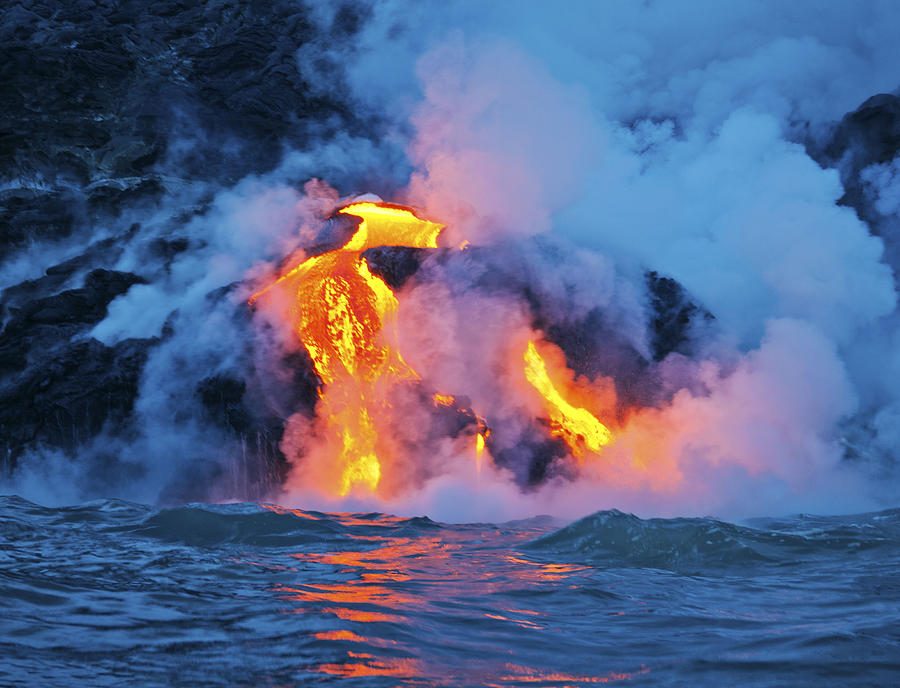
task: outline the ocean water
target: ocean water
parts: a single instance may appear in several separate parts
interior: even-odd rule
[[[763,519],[737,525],[706,519],[643,520],[615,511],[600,512],[567,526],[546,517],[500,524],[443,525],[424,518],[405,519],[379,514],[325,514],[257,504],[195,505],[163,509],[109,499],[66,508],[45,508],[11,495],[0,500],[0,686],[298,686],[334,682],[354,686],[585,686],[601,684],[652,686],[900,686],[900,509],[852,516]]]

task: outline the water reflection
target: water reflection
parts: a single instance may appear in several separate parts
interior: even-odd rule
[[[349,652],[348,655],[356,661],[340,663],[329,663],[317,665],[317,670],[323,674],[336,675],[344,677],[393,677],[409,679],[403,683],[413,682],[419,685],[427,685],[431,682],[416,679],[424,673],[422,663],[414,658],[394,659],[378,658],[372,655]]]
[[[508,674],[498,677],[498,682],[485,684],[487,686],[498,686],[518,683],[554,685],[563,684],[573,685],[582,684],[611,683],[632,680],[638,676],[649,673],[648,667],[643,667],[633,672],[613,672],[600,676],[579,676],[558,672],[547,671],[543,672],[530,667],[511,664],[507,664]]]
[[[630,681],[646,669],[597,673],[592,663],[589,638],[581,648],[571,646],[570,615],[553,609],[554,599],[569,599],[593,571],[590,567],[537,561],[517,551],[517,546],[546,532],[547,527],[498,529],[478,526],[446,528],[373,515],[333,515],[266,507],[309,520],[325,520],[348,529],[338,539],[324,539],[320,546],[285,553],[279,569],[281,583],[270,588],[283,604],[282,613],[301,615],[322,661],[303,665],[305,671],[322,676],[373,679],[373,685],[514,685],[571,686]],[[528,662],[510,662],[527,656]],[[569,647],[558,645],[563,638]]]

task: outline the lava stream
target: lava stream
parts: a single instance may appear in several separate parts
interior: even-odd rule
[[[304,460],[303,482],[340,498],[356,491],[389,498],[426,477],[430,469],[410,462],[411,454],[429,450],[420,443],[428,431],[416,433],[416,408],[408,405],[411,400],[423,399],[415,384],[422,379],[399,352],[396,322],[398,302],[390,286],[370,269],[362,253],[371,248],[386,246],[435,248],[444,225],[419,218],[412,210],[395,205],[367,202],[350,204],[337,212],[360,219],[357,228],[341,247],[307,258],[250,298],[251,304],[276,287],[288,294],[288,322],[308,353],[321,383],[315,417],[307,433],[312,443],[301,450]],[[613,441],[612,432],[591,411],[615,408],[615,401],[565,381],[572,375],[559,354],[546,360],[532,340],[517,364],[532,392],[537,394],[550,435],[563,439],[576,459],[598,454]],[[459,422],[443,426],[448,437],[455,437],[468,426],[473,437],[472,453],[476,472],[482,472],[484,457],[494,443],[488,423],[464,401],[448,394],[433,393],[430,414],[458,414]],[[403,410],[395,403],[404,398]]]
[[[337,212],[362,219],[357,230],[343,246],[323,254],[311,257],[282,276],[278,281],[253,295],[250,304],[277,285],[295,291],[291,312],[294,329],[310,356],[316,372],[323,383],[317,415],[324,424],[324,439],[337,463],[337,470],[326,471],[319,477],[325,490],[344,496],[358,485],[376,492],[382,478],[382,462],[391,461],[396,450],[386,433],[379,433],[378,426],[389,410],[389,387],[400,382],[419,379],[417,373],[405,362],[396,347],[396,337],[389,326],[397,311],[397,300],[389,286],[370,270],[361,254],[367,249],[380,246],[400,246],[434,248],[443,225],[418,218],[411,210],[391,205],[365,202],[352,204]]]
[[[550,431],[552,435],[562,438],[570,448],[574,456],[579,458],[583,456],[586,450],[596,454],[612,441],[612,432],[587,409],[574,406],[562,396],[551,380],[546,363],[533,342],[529,341],[524,356],[526,378],[541,396],[545,410],[550,418]]]

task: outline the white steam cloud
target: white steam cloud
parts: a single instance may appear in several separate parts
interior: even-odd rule
[[[843,193],[836,170],[822,170],[805,152],[803,141],[824,140],[830,124],[871,95],[900,87],[900,51],[887,28],[900,25],[900,10],[886,2],[869,4],[681,3],[636,4],[567,3],[563,9],[501,2],[478,8],[462,3],[409,7],[404,3],[378,3],[352,71],[361,101],[395,112],[399,131],[408,118],[416,130],[407,150],[414,167],[406,199],[452,224],[456,238],[492,244],[547,231],[602,254],[610,267],[574,279],[581,266],[557,266],[560,301],[577,281],[604,283],[611,273],[632,274],[636,264],[676,278],[716,319],[717,336],[691,367],[675,356],[661,365],[686,386],[661,408],[640,421],[682,480],[674,493],[649,492],[655,477],[611,490],[600,488],[578,505],[585,509],[628,505],[639,512],[748,514],[756,510],[862,508],[871,493],[848,477],[843,461],[848,423],[867,422],[854,413],[872,407],[872,367],[891,365],[895,305],[894,268],[883,260],[883,243],[848,209],[835,204]],[[405,296],[412,330],[432,359],[420,365],[448,383],[470,370],[468,395],[497,412],[510,402],[488,396],[498,381],[480,371],[517,331],[506,322],[516,308],[428,285]],[[866,172],[877,208],[885,216],[896,212],[897,176],[887,164]],[[874,423],[882,445],[895,436],[896,401],[876,413]],[[604,462],[628,461],[629,429]],[[439,321],[424,327],[414,314],[437,312]],[[475,351],[467,351],[468,328],[477,331]],[[893,400],[898,393],[880,384],[879,395]],[[526,513],[542,500],[524,497]]]
[[[544,512],[571,517],[613,506],[645,515],[711,514],[733,517],[799,510],[840,511],[870,507],[890,498],[844,460],[848,446],[865,445],[858,453],[891,463],[900,439],[900,356],[895,271],[879,237],[837,200],[844,194],[837,171],[820,169],[803,145],[826,140],[835,121],[873,94],[900,88],[900,5],[889,2],[714,2],[420,3],[390,0],[374,4],[352,52],[328,56],[343,67],[357,107],[388,118],[379,144],[351,137],[287,156],[279,170],[208,195],[209,207],[185,228],[193,248],[114,302],[92,335],[108,343],[170,332],[148,362],[137,408],[141,431],[126,449],[152,458],[142,498],[157,499],[172,471],[213,454],[240,454],[240,446],[218,439],[188,412],[194,382],[232,368],[248,344],[229,307],[248,296],[242,288],[213,305],[206,299],[211,290],[274,273],[276,261],[309,245],[338,194],[322,184],[300,184],[317,176],[351,195],[380,174],[403,201],[448,224],[447,245],[491,246],[559,320],[574,325],[598,308],[623,345],[649,358],[644,269],[674,277],[715,319],[691,358],[674,353],[651,369],[662,392],[654,407],[622,419],[618,442],[583,468],[579,482],[556,477],[539,489],[523,494],[504,469],[473,470],[470,445],[448,439],[427,460],[445,473],[395,502],[354,497],[333,501],[297,486],[279,498],[305,508],[373,508],[457,520],[510,518]],[[514,396],[517,352],[536,333],[522,298],[478,288],[484,266],[463,253],[444,263],[425,261],[420,279],[400,292],[399,335],[406,359],[435,387],[468,398],[475,409],[502,426],[534,411],[528,398]],[[863,172],[873,208],[896,227],[900,198],[898,160]],[[127,252],[118,269],[147,272],[139,253]],[[316,2],[313,18],[328,26],[336,10]],[[296,56],[310,66],[325,46],[316,44]],[[145,231],[163,234],[164,217]],[[306,427],[296,416],[290,433]],[[328,76],[312,88],[327,89]]]

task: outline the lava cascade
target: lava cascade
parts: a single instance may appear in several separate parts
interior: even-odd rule
[[[316,411],[318,438],[327,464],[313,478],[318,488],[341,497],[355,490],[386,495],[393,490],[384,482],[385,470],[401,463],[403,450],[390,430],[392,413],[391,392],[396,385],[420,381],[420,375],[401,357],[395,329],[398,301],[388,283],[372,272],[362,254],[369,248],[387,246],[435,248],[444,225],[418,217],[413,210],[392,204],[361,202],[346,206],[337,213],[361,219],[353,235],[339,248],[309,257],[250,298],[251,304],[275,287],[288,291],[291,326],[305,348],[322,383]],[[566,398],[571,389],[555,385],[547,363],[531,340],[519,365],[532,393],[538,393],[551,435],[563,439],[575,457],[582,461],[586,454],[596,455],[612,441],[612,431],[587,409],[576,405]],[[473,410],[458,407],[453,395],[437,393],[432,396],[436,410],[442,407],[472,416],[477,426],[474,450],[476,468],[480,472],[491,434],[489,424]]]
[[[552,382],[544,358],[540,355],[534,342],[529,341],[524,357],[526,379],[540,394],[544,407],[550,418],[550,430],[552,435],[563,439],[576,457],[583,457],[586,451],[598,453],[612,441],[612,432],[587,409],[575,406],[565,399]]]
[[[342,496],[358,485],[375,492],[381,483],[383,462],[396,452],[389,438],[378,432],[378,421],[388,410],[388,387],[400,382],[418,379],[418,374],[403,360],[389,331],[398,305],[392,290],[379,276],[372,274],[362,254],[366,249],[382,246],[401,246],[435,248],[443,225],[418,218],[411,210],[391,205],[366,202],[352,204],[339,210],[340,214],[355,216],[361,220],[355,232],[343,246],[323,254],[310,257],[251,298],[251,304],[276,285],[294,291],[291,313],[295,331],[311,358],[316,372],[323,383],[317,414],[324,422],[324,439],[335,459],[337,470],[318,477],[327,483],[323,487]]]

